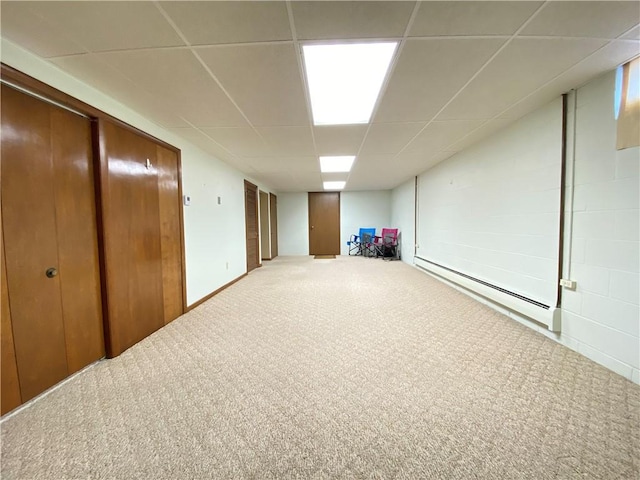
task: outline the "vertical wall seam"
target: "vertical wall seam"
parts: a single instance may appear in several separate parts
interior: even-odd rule
[[[567,106],[568,94],[562,94],[562,131],[561,165],[560,188],[560,201],[559,224],[558,259],[557,279],[556,284],[556,307],[560,308],[562,300],[562,289],[559,284],[563,274],[564,233],[565,207],[565,192],[567,149]]]

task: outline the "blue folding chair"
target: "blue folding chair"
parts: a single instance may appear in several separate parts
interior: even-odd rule
[[[367,249],[375,236],[375,228],[359,228],[359,235],[352,234],[347,244],[349,247],[348,255],[365,255]]]

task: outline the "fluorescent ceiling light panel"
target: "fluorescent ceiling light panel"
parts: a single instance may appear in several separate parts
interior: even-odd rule
[[[313,116],[314,125],[364,124],[370,121],[371,115],[397,46],[397,42],[318,45],[303,45],[304,60]]]
[[[320,156],[319,158],[320,160],[321,172],[325,173],[334,172],[349,172],[355,159],[355,156]]]
[[[324,183],[323,181],[323,186],[324,190],[342,190],[345,186],[346,182],[344,181],[325,181]]]

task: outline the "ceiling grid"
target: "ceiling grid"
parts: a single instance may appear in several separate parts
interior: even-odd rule
[[[133,109],[155,123],[277,191],[321,191],[323,181],[337,178],[320,173],[319,155],[356,155],[345,190],[391,189],[576,87],[640,54],[640,2],[632,1],[283,1],[145,1],[97,2],[47,1],[0,3],[2,40],[26,50]],[[302,55],[302,45],[369,42],[400,42],[368,124],[314,126]]]

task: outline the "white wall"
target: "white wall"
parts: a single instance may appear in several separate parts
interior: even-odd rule
[[[559,248],[561,167],[562,163],[562,102],[559,98],[518,120],[500,132],[453,156],[418,177],[418,199],[417,206],[420,218],[417,239],[419,256],[437,264],[459,271],[553,307],[556,303]]]
[[[191,206],[184,207],[187,304],[192,304],[246,272],[246,259],[244,209],[244,183],[245,175],[179,137],[167,131],[130,109],[90,86],[83,83],[12,43],[2,39],[2,62],[97,108],[174,146],[181,149],[183,193],[191,196]],[[269,192],[269,188],[248,178],[263,190]],[[221,196],[221,205],[217,204],[217,196]]]
[[[293,255],[309,255],[309,249],[308,199],[308,193],[303,192],[301,193],[282,193],[278,194],[278,209],[277,213],[278,231],[278,252],[280,256]]]
[[[391,191],[391,224],[399,228],[400,232],[399,240],[400,244],[401,259],[406,263],[412,265],[415,245],[414,243],[415,237],[415,179],[413,178]]]
[[[375,227],[379,233],[383,227],[396,227],[390,223],[391,201],[391,191],[373,191],[369,192],[340,192],[340,215],[341,255],[348,255],[348,248],[346,244],[352,234],[357,233],[360,227]],[[279,255],[309,255],[308,192],[300,193],[278,193],[278,225]]]
[[[569,142],[565,202],[565,233],[563,277],[577,281],[577,290],[563,289],[561,310],[562,326],[560,333],[554,333],[525,317],[462,289],[466,293],[552,339],[561,343],[635,382],[640,384],[640,283],[639,279],[640,261],[639,221],[640,217],[640,148],[616,151],[616,124],[613,111],[615,73],[611,72],[594,80],[569,96]],[[487,168],[492,155],[473,155],[478,146],[461,153],[469,160],[465,168],[459,170],[460,154],[419,176],[429,182],[447,168],[456,169],[461,177],[475,175],[477,170]],[[393,191],[399,209],[410,208],[409,187],[406,183]],[[518,141],[519,133],[508,129],[487,140],[489,145],[498,137],[510,136],[506,140]],[[529,128],[528,136],[548,135],[544,125]],[[419,210],[419,226],[430,222],[426,212]],[[575,160],[573,156],[573,127],[575,123]],[[577,108],[574,116],[571,106],[577,97]],[[469,197],[468,202],[471,206],[477,200]],[[528,141],[520,136],[523,147]],[[502,208],[496,208],[497,215]]]
[[[575,140],[575,166],[569,158],[567,201],[567,234],[566,257],[564,276],[577,281],[577,291],[563,290],[562,335],[564,341],[582,354],[640,384],[640,352],[639,265],[640,261],[639,222],[640,217],[639,176],[640,148],[616,151],[616,122],[614,118],[614,97],[615,74],[610,72],[576,91],[577,102]],[[575,180],[572,194],[571,176]]]
[[[391,224],[391,191],[364,191],[350,192],[341,192],[340,199],[340,211],[341,255],[348,255],[348,247],[347,242],[353,234],[358,234],[360,228],[376,228],[376,234],[380,235],[383,228],[394,228],[397,226]]]

